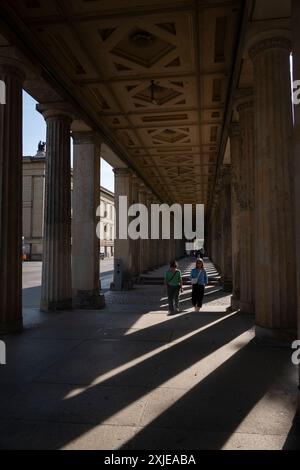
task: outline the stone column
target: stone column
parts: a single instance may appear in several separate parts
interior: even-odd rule
[[[160,267],[166,264],[165,242],[162,237],[162,228],[161,219],[160,221],[159,232],[158,249],[159,267]]]
[[[156,269],[158,268],[160,263],[159,256],[159,239],[154,239],[152,240],[153,252],[153,265],[154,269]],[[159,204],[159,202],[156,197],[153,197],[152,202],[152,204]],[[152,223],[154,223],[153,220]]]
[[[166,239],[167,248],[166,252],[167,264],[169,264],[172,260],[173,262],[172,244],[173,240],[172,239],[172,215],[171,213],[170,222],[170,237],[167,241]]]
[[[240,103],[237,108],[239,113],[241,134],[241,154],[240,177],[239,199],[240,205],[240,224],[241,228],[240,233],[240,311],[246,313],[254,313],[254,264],[255,260],[254,253],[254,162],[255,158],[254,153],[254,126],[253,103],[253,94],[249,93],[241,98]]]
[[[294,106],[294,125],[293,148],[293,163],[294,185],[295,196],[294,199],[295,205],[294,218],[295,222],[296,244],[297,274],[297,284],[298,302],[297,306],[298,326],[298,339],[300,339],[300,103]],[[293,76],[295,81],[300,81],[300,33],[299,29],[300,15],[300,3],[296,0],[292,0],[292,29],[293,49]],[[300,384],[298,390],[298,413],[300,418]],[[299,385],[300,383],[300,367],[299,369]]]
[[[255,179],[255,295],[256,333],[258,337],[290,341],[290,337],[294,334],[296,327],[296,285],[294,231],[291,162],[292,111],[291,100],[290,59],[291,42],[278,34],[274,37],[257,42],[250,51],[254,67],[256,154]]]
[[[57,104],[45,104],[37,105],[37,109],[42,113],[46,121],[47,127],[46,172],[45,202],[42,280],[41,311],[67,310],[72,308],[71,267],[71,182],[70,147],[70,128],[73,116],[69,107],[61,102]]]
[[[212,212],[210,218],[210,227],[209,225],[210,232],[210,236],[209,234],[210,240],[210,257],[211,261],[215,264],[216,260],[216,204],[215,197],[213,203],[212,208]]]
[[[231,170],[229,165],[224,166],[221,172],[222,182],[222,189],[221,196],[223,208],[222,215],[222,264],[223,270],[222,277],[223,287],[224,291],[228,292],[232,292],[232,246],[231,223]]]
[[[121,239],[119,231],[120,227],[119,200],[120,196],[127,196],[129,205],[132,199],[131,190],[132,192],[131,180],[132,172],[127,168],[118,168],[114,169],[115,177],[115,200],[116,220],[116,224],[115,257],[114,282],[112,288],[117,289],[120,287],[125,290],[131,289],[133,286],[133,260],[132,243],[127,233],[127,239]],[[122,266],[122,285],[118,287],[118,284],[116,276],[118,271],[117,266],[118,260],[121,260]],[[128,216],[126,213],[124,216],[127,222],[127,230],[128,228]]]
[[[213,262],[216,268],[220,274],[222,269],[221,262],[221,250],[222,234],[220,220],[221,222],[221,215],[220,217],[221,212],[220,203],[219,192],[219,188],[216,189],[215,199],[214,216],[213,218],[214,222],[214,258]]]
[[[24,76],[21,66],[18,62],[0,56],[0,78],[5,84],[5,104],[0,104],[0,198],[1,202],[0,223],[0,288],[1,292],[0,299],[0,334],[14,333],[22,330],[22,226],[22,85]]]
[[[139,254],[140,268],[139,270],[141,274],[146,272],[148,267],[147,263],[148,257],[147,249],[148,247],[148,240],[142,239],[140,239],[139,244]],[[139,204],[142,204],[147,207],[147,192],[144,184],[140,183],[138,192],[138,196]]]
[[[76,308],[85,309],[97,309],[102,308],[105,304],[104,295],[100,295],[100,231],[96,229],[99,222],[99,217],[97,220],[97,210],[100,205],[100,161],[101,143],[95,133],[91,132],[72,132],[74,146],[73,149],[73,209],[72,232],[72,273],[73,303]]]
[[[154,266],[153,253],[153,242],[151,238],[151,207],[153,198],[153,194],[149,189],[147,192],[147,201],[148,215],[149,237],[147,241],[147,270],[152,270]]]
[[[239,201],[240,189],[240,182],[241,176],[240,171],[241,159],[240,136],[240,127],[238,123],[232,123],[230,129],[231,168],[232,173],[231,178],[231,210],[232,232],[232,259],[233,281],[233,293],[231,301],[231,306],[234,311],[240,308],[240,229],[240,205]]]
[[[133,259],[133,273],[134,281],[136,282],[140,274],[140,244],[141,240],[139,239],[137,240],[131,240],[131,249],[134,254]],[[131,204],[138,204],[139,202],[139,188],[140,184],[137,176],[136,175],[132,175],[131,180],[132,180],[131,185],[132,183],[132,193],[131,191],[132,197]]]

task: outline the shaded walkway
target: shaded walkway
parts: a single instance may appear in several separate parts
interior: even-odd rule
[[[291,365],[289,349],[259,347],[253,340],[253,317],[237,313],[226,313],[230,297],[215,283],[207,287],[203,311],[197,314],[191,311],[188,283],[182,298],[184,313],[166,318],[166,297],[162,286],[139,286],[131,292],[107,292],[107,308],[99,312],[86,312],[78,311],[55,314],[41,314],[37,309],[29,308],[24,312],[26,331],[20,336],[7,338],[8,364],[0,369],[1,392],[0,419],[0,448],[135,448],[139,449],[244,448],[268,449],[293,448],[300,442],[300,432],[293,424],[295,411],[297,367]],[[216,276],[213,267],[208,265],[211,276]],[[187,261],[185,269],[190,270]]]

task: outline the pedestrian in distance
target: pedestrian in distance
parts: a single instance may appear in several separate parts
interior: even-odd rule
[[[206,271],[204,267],[204,263],[202,259],[197,259],[196,263],[196,267],[191,271],[190,278],[192,286],[192,303],[196,312],[199,312],[202,307],[203,300],[205,288],[208,282],[208,279]]]
[[[167,288],[168,301],[169,305],[169,310],[168,315],[172,315],[175,313],[179,313],[179,292],[183,292],[182,277],[181,271],[178,268],[177,261],[172,261],[170,264],[170,269],[166,272],[165,277],[165,284]]]

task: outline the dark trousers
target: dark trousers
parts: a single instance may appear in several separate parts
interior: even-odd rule
[[[180,286],[172,286],[168,285],[167,288],[168,297],[169,309],[170,312],[174,312],[175,309],[178,309],[179,305],[179,296]]]
[[[205,289],[204,285],[200,285],[196,284],[197,285],[193,285],[192,290],[192,302],[193,306],[202,307],[202,305],[204,294],[204,289]]]

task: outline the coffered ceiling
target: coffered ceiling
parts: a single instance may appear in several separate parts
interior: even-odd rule
[[[184,203],[206,203],[214,181],[218,151],[220,143],[240,18],[241,1],[188,0],[184,1],[156,0],[62,0],[58,1],[38,0],[9,0],[7,9],[21,20],[20,25],[26,29],[26,39],[32,49],[39,48],[51,73],[67,86],[74,97],[109,138],[120,146],[133,168],[137,169],[162,200]]]

